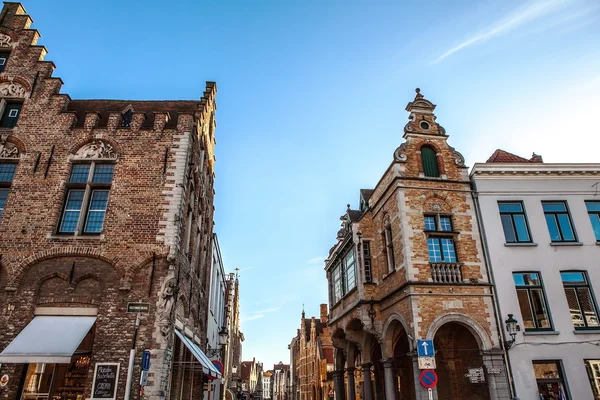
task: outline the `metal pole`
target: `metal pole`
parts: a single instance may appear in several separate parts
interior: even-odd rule
[[[138,313],[136,317],[135,325],[132,343],[132,346],[130,350],[130,354],[128,368],[126,386],[125,391],[124,400],[130,400],[130,394],[131,390],[133,375],[133,370],[135,358],[135,348],[138,330],[140,323],[140,314]]]

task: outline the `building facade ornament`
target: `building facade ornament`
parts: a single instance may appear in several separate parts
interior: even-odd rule
[[[11,42],[12,38],[8,35],[0,33],[0,47],[3,48],[12,48],[12,46]]]
[[[0,85],[0,96],[6,97],[19,98],[25,98],[27,92],[25,88],[21,84],[14,82],[2,82]]]
[[[159,296],[158,313],[160,330],[164,337],[169,333],[172,324],[171,313],[175,303],[177,285],[175,277],[172,276],[167,279],[163,285]]]
[[[404,152],[406,147],[406,143],[402,143],[395,151],[394,154],[394,161],[399,162],[406,162],[408,158],[405,152]]]
[[[19,156],[19,150],[17,146],[12,143],[7,141],[6,139],[7,135],[3,135],[0,139],[0,158],[18,158]]]
[[[89,143],[79,149],[75,155],[76,158],[89,159],[117,159],[118,157],[117,153],[115,152],[114,147],[110,144],[100,140],[96,140]]]

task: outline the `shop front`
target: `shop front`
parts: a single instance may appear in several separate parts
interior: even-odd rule
[[[91,362],[97,311],[91,308],[77,309],[38,308],[33,319],[27,325],[0,354],[0,364],[23,364],[22,376],[13,378],[20,379],[17,399],[30,400],[84,400],[85,390],[90,387],[90,381],[100,379],[93,389],[98,390],[105,394],[105,399],[115,398],[119,364],[110,367],[106,366],[103,371],[97,367],[92,371]]]

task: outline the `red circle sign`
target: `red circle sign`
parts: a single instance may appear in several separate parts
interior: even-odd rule
[[[420,374],[420,383],[426,388],[432,388],[436,386],[438,382],[438,377],[435,371],[433,370],[423,370]]]

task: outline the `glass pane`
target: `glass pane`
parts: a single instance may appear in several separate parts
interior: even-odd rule
[[[574,327],[584,327],[585,325],[581,311],[577,299],[576,292],[575,288],[564,288],[567,301],[569,307],[570,313]]]
[[[544,295],[542,289],[531,289],[531,299],[532,307],[535,317],[537,328],[550,328],[550,323],[546,306]]]
[[[522,204],[520,203],[499,203],[499,208],[500,212],[504,213],[506,212],[515,213],[519,213],[523,212]]]
[[[63,217],[59,231],[67,233],[72,233],[76,231],[82,205],[84,194],[84,190],[70,190],[68,194],[64,212]]]
[[[597,241],[600,241],[600,214],[596,213],[594,214],[589,214],[589,217],[591,222],[595,237]]]
[[[525,284],[524,275],[526,274],[513,274],[513,279],[516,286],[524,286]]]
[[[442,239],[441,238],[443,256],[443,260],[446,262],[455,262],[457,261],[454,246],[453,240],[451,239],[444,239],[446,238]]]
[[[434,231],[436,230],[435,217],[429,216],[425,216],[425,230]]]
[[[506,242],[508,243],[512,243],[516,242],[516,237],[515,230],[514,228],[512,219],[510,215],[501,215],[501,219],[503,227]]]
[[[586,202],[586,207],[589,212],[600,212],[600,202],[593,202],[589,201],[591,202]]]
[[[599,326],[598,319],[595,308],[591,293],[588,287],[581,287],[577,289],[579,297],[579,303],[583,312],[588,327],[595,327]]]
[[[540,286],[541,284],[538,273],[523,273],[519,274],[514,274],[513,277],[516,285],[519,286]]]
[[[9,190],[10,189],[0,189],[0,218],[2,215],[4,207],[5,209],[5,204],[8,196]]]
[[[600,400],[600,360],[585,360],[586,369],[588,374],[589,381],[594,395],[594,400]]]
[[[554,361],[550,361],[546,362],[534,362],[534,370],[536,379],[559,379],[560,377],[558,363]]]
[[[526,289],[517,289],[517,295],[524,327],[526,329],[532,329],[536,328],[533,316],[532,308],[530,303],[528,294]]]
[[[552,241],[562,241],[562,238],[560,234],[555,216],[555,215],[551,214],[545,216],[546,221],[549,231],[550,237]]]
[[[3,182],[12,182],[14,175],[16,170],[17,164],[7,163],[3,163],[1,164],[0,165],[0,181]]]
[[[443,231],[450,231],[452,230],[451,219],[450,217],[440,217],[440,230]]]
[[[354,256],[354,252],[352,249],[345,255],[346,277],[346,290],[349,291],[355,287],[356,282],[355,261]]]
[[[430,262],[440,262],[442,261],[440,245],[439,240],[436,238],[428,238],[428,250]]]
[[[23,398],[28,399],[37,399],[39,395],[44,395],[49,393],[54,368],[54,364],[37,364],[29,364],[24,382],[23,383]]]
[[[566,212],[566,206],[564,202],[544,202],[543,205],[543,210],[546,212]]]
[[[92,182],[97,183],[111,183],[113,177],[114,165],[110,164],[103,164],[101,165],[96,165],[94,171]]]
[[[77,164],[73,165],[69,182],[74,183],[86,183],[88,179],[89,172],[90,166],[89,164]]]
[[[561,276],[563,283],[574,284],[585,284],[587,281],[585,276],[583,272],[561,272]]]
[[[573,231],[569,217],[567,214],[560,214],[558,215],[557,216],[558,220],[561,230],[563,236],[563,240],[568,241],[573,241],[575,240],[574,231]]]
[[[517,238],[519,242],[529,242],[530,240],[529,233],[527,227],[525,216],[522,214],[517,214],[513,216],[514,218],[514,222],[517,234]]]

